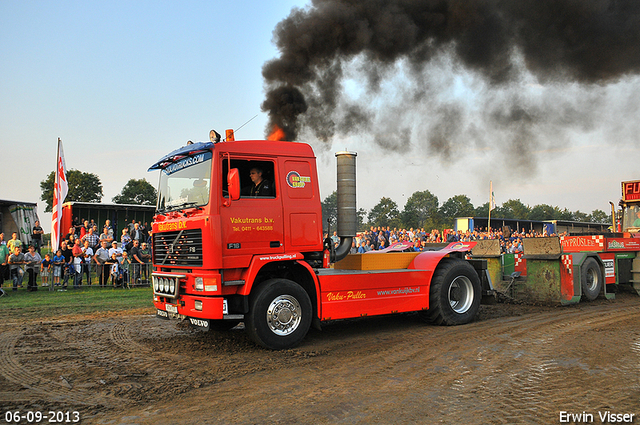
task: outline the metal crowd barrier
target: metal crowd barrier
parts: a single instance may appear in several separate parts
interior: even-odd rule
[[[82,288],[102,286],[103,287],[121,287],[125,288],[142,287],[147,287],[151,285],[152,264],[148,263],[134,263],[130,264],[128,272],[119,271],[120,273],[113,273],[111,264],[100,265],[95,263],[88,264],[84,263],[80,272],[65,270],[61,276],[59,284],[54,284],[53,280],[54,276],[53,269],[49,273],[48,283],[42,282],[42,275],[39,279],[41,288],[47,288],[51,291],[66,288]],[[22,285],[26,287],[26,280]]]

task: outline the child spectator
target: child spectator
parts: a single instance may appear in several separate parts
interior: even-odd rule
[[[41,271],[41,279],[42,285],[43,287],[48,286],[49,286],[49,277],[51,269],[52,262],[51,259],[50,254],[46,254],[44,260],[42,260],[40,269]]]
[[[52,269],[53,267],[53,282],[54,286],[60,286],[60,279],[62,275],[65,264],[65,259],[60,249],[59,248],[53,258]]]
[[[120,268],[122,276],[123,282],[123,287],[129,287],[129,271],[131,263],[131,261],[126,251],[123,251],[122,255],[119,261],[120,261]]]
[[[111,268],[110,273],[112,282],[114,287],[118,287],[122,285],[122,280],[123,276],[120,269],[120,264],[117,258],[116,253],[112,253],[110,262],[111,264]]]

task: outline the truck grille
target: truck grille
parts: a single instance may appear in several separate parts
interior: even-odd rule
[[[157,233],[153,234],[153,253],[155,265],[199,266],[203,266],[202,241],[202,233],[201,229],[187,229],[179,231]]]

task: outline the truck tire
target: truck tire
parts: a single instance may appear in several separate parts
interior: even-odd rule
[[[291,348],[299,344],[306,335],[310,327],[312,319],[312,304],[306,291],[299,285],[292,281],[284,279],[271,279],[260,285],[250,299],[250,311],[245,317],[245,326],[249,336],[254,342],[266,348],[275,350]]]
[[[604,279],[602,275],[602,272],[598,263],[593,257],[588,257],[581,266],[581,285],[583,298],[589,301],[593,301],[597,298],[601,291],[604,283]]]
[[[421,317],[429,322],[440,325],[458,325],[467,323],[473,320],[479,309],[481,297],[481,287],[479,278],[473,266],[464,260],[451,258],[442,261],[438,266],[432,278],[430,289],[429,310],[421,312]]]

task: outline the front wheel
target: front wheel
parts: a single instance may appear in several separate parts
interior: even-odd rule
[[[299,285],[292,281],[284,279],[271,279],[261,284],[251,298],[250,310],[245,319],[245,326],[250,338],[259,345],[274,350],[291,348],[299,344],[306,335],[310,327],[312,316],[312,306],[307,292]]]
[[[425,312],[421,312],[421,316],[428,321],[440,325],[458,325],[467,323],[473,320],[479,309],[481,297],[481,287],[479,277],[471,264],[461,259],[445,259],[437,268],[432,278],[430,289],[429,310]]]

